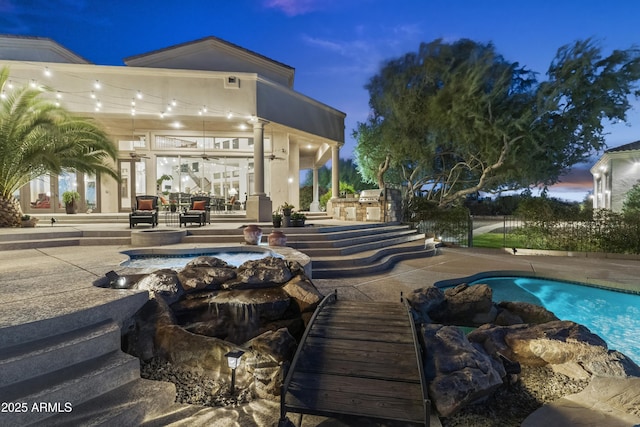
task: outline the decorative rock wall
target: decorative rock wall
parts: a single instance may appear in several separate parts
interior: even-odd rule
[[[465,406],[486,399],[503,383],[510,383],[520,370],[520,365],[535,366],[549,366],[555,371],[579,380],[589,379],[598,376],[623,378],[640,377],[640,367],[620,352],[608,350],[606,343],[582,325],[567,321],[560,321],[554,314],[543,308],[532,304],[507,302],[493,303],[491,287],[480,284],[475,286],[461,285],[444,291],[434,287],[417,289],[408,299],[413,309],[416,321],[423,324],[421,331],[425,352],[425,375],[429,383],[429,395],[442,417],[452,415]],[[461,327],[474,328],[467,336]]]
[[[164,269],[136,278],[133,288],[149,290],[151,300],[136,314],[135,326],[124,338],[124,350],[144,360],[155,358],[164,359],[182,368],[217,379],[231,377],[224,354],[241,347],[246,352],[236,373],[238,388],[248,388],[259,397],[273,397],[279,394],[283,363],[291,360],[296,347],[296,340],[302,336],[307,322],[323,296],[304,273],[304,268],[297,263],[273,257],[247,262],[236,268],[217,258],[204,256],[193,260],[179,271]]]

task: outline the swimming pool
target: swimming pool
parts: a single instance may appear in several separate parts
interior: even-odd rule
[[[570,320],[583,325],[606,341],[610,349],[615,349],[625,354],[637,363],[640,363],[640,295],[619,292],[567,282],[537,278],[510,276],[508,277],[492,277],[474,280],[468,284],[487,284],[493,289],[493,301],[521,301],[540,305],[551,311],[561,320]]]

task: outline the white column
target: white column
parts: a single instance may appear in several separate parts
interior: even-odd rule
[[[246,205],[246,214],[247,218],[262,222],[271,220],[272,206],[271,200],[266,196],[264,182],[265,182],[264,153],[264,126],[267,122],[262,120],[252,121],[253,126],[254,140],[254,193],[248,197]]]
[[[265,121],[259,120],[253,123],[254,143],[254,190],[253,194],[257,196],[264,196],[265,194],[264,181],[265,183],[264,172],[264,127]]]
[[[332,147],[332,198],[338,198],[339,196],[339,147],[340,146],[336,145]]]
[[[312,169],[313,175],[313,200],[311,204],[310,205],[310,211],[313,212],[318,212],[320,211],[319,204],[319,192],[318,173],[318,169],[319,168],[315,167]]]

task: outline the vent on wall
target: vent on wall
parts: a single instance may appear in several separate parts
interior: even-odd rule
[[[235,76],[227,76],[225,80],[225,82],[224,87],[230,89],[237,89],[240,87],[240,83],[239,79]]]

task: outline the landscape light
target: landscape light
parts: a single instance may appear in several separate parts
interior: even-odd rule
[[[105,274],[106,277],[109,281],[109,285],[111,288],[118,289],[126,289],[127,287],[127,283],[126,277],[118,275],[115,271],[111,270]]]
[[[235,391],[235,385],[236,369],[239,365],[241,357],[245,352],[241,350],[237,350],[235,351],[231,351],[225,354],[229,367],[232,371],[231,386],[231,394],[233,395]]]

